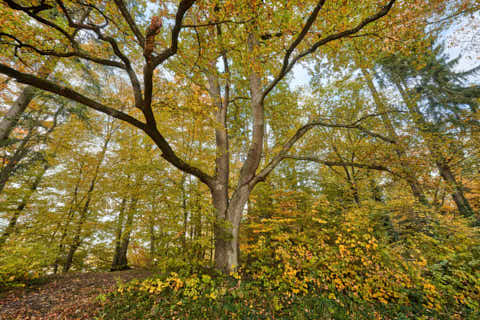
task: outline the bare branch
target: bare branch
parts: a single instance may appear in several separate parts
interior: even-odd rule
[[[95,101],[69,88],[61,86],[50,81],[28,74],[20,72],[4,64],[0,64],[0,73],[4,74],[10,77],[15,78],[18,82],[34,86],[35,87],[64,97],[88,106],[96,110],[109,115],[113,117],[127,122],[143,130],[145,129],[145,124],[127,114],[115,109],[109,107]]]
[[[342,38],[350,36],[358,32],[371,23],[387,15],[390,10],[393,6],[396,0],[390,0],[390,2],[375,14],[361,21],[356,27],[331,35],[324,38],[316,42],[308,49],[302,52],[297,55],[290,61],[289,60],[290,55],[287,49],[287,55],[285,56],[282,68],[278,74],[267,87],[264,92],[263,97],[265,98],[269,93],[285,76],[293,67],[297,62],[306,56],[313,53],[320,47],[332,41]]]
[[[119,10],[121,11],[122,15],[127,22],[131,30],[134,34],[139,44],[142,48],[144,47],[145,39],[143,35],[138,27],[135,22],[133,18],[128,11],[126,6],[123,0],[115,0],[115,3]]]
[[[153,87],[153,73],[156,67],[165,61],[176,53],[178,49],[178,39],[184,15],[191,8],[195,1],[196,0],[182,0],[179,5],[177,12],[174,26],[172,32],[172,39],[171,46],[158,55],[149,60],[147,57],[147,62],[144,68],[144,107],[143,111],[149,125],[150,126],[156,126],[155,118],[151,107]]]
[[[299,140],[310,130],[315,127],[319,126],[335,128],[357,129],[365,133],[370,136],[378,138],[389,143],[396,144],[396,140],[391,139],[370,131],[366,129],[358,123],[360,121],[369,118],[374,115],[366,115],[360,119],[350,124],[334,124],[322,121],[314,121],[310,122],[303,126],[299,128],[293,136],[285,143],[280,151],[273,158],[267,166],[263,169],[252,179],[247,183],[252,187],[260,181],[264,181],[274,168],[284,159],[288,152],[298,140]]]
[[[17,80],[18,82],[34,86],[35,87],[64,97],[82,104],[113,117],[129,123],[135,127],[140,129],[147,133],[162,151],[162,157],[179,169],[195,176],[210,187],[213,185],[213,178],[199,169],[188,164],[177,156],[166,140],[155,127],[151,127],[127,114],[118,110],[109,107],[95,101],[69,88],[64,87],[47,80],[31,75],[20,72],[5,65],[0,63],[0,73],[4,74]]]
[[[122,69],[125,69],[125,66],[121,63],[116,61],[94,57],[82,52],[76,50],[71,52],[57,52],[53,50],[45,50],[39,49],[35,46],[24,43],[14,36],[9,34],[4,33],[0,33],[0,37],[7,37],[15,41],[17,43],[1,42],[4,44],[10,45],[16,48],[26,48],[31,50],[41,55],[46,56],[52,56],[61,58],[76,57],[91,61],[98,64],[115,67]]]
[[[388,173],[394,174],[390,169],[384,166],[380,165],[365,164],[352,162],[336,161],[331,161],[323,160],[317,157],[309,156],[300,156],[290,155],[286,155],[282,158],[286,159],[290,159],[302,161],[309,161],[326,165],[326,166],[333,167],[337,166],[344,167],[353,167],[372,170],[383,171],[390,172]]]
[[[182,27],[182,23],[184,16],[189,9],[193,6],[195,0],[182,0],[179,5],[175,20],[175,24],[172,30],[171,42],[171,46],[158,55],[153,61],[153,66],[155,67],[166,60],[177,52],[178,48],[178,38]]]

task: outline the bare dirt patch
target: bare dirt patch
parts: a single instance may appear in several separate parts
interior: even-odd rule
[[[0,320],[23,319],[33,320],[68,319],[92,319],[96,308],[100,305],[96,298],[101,294],[108,293],[116,287],[117,281],[126,282],[135,278],[143,279],[151,275],[150,271],[138,269],[123,271],[105,272],[74,273],[52,277],[44,284],[28,288],[14,289],[3,293],[0,297]]]

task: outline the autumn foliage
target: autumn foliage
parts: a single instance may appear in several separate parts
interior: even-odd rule
[[[0,318],[174,319],[480,319],[480,165],[479,0],[375,0],[353,1],[315,0],[161,0],[0,0],[0,291]],[[63,314],[46,302],[35,310],[35,301],[61,301],[56,291],[69,292],[68,281],[92,280],[79,293],[79,314],[75,316],[70,298]],[[121,279],[139,278],[113,285],[113,277],[105,274],[124,274]]]

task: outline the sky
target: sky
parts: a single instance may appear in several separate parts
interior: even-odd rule
[[[448,30],[444,32],[442,38],[445,42],[446,46],[446,52],[451,58],[455,58],[461,55],[461,59],[456,67],[457,71],[464,71],[480,65],[480,13],[476,12],[473,16],[466,16],[460,19],[452,26]],[[299,63],[292,69],[293,78],[289,85],[293,89],[306,86],[308,85],[311,78],[307,69]],[[471,80],[479,84],[480,79],[479,78]]]

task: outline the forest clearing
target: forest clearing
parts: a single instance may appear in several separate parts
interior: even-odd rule
[[[476,0],[274,0],[0,0],[0,319],[366,319],[480,319],[480,2]]]

